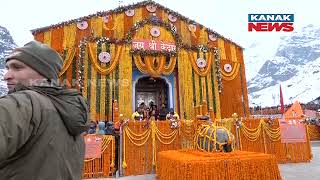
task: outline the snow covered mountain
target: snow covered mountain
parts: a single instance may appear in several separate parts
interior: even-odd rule
[[[17,46],[9,32],[5,27],[0,26],[0,69],[3,69],[4,67],[4,63],[3,59]]]
[[[4,81],[3,82],[3,77],[5,70],[4,71],[5,65],[4,58],[17,46],[9,32],[5,27],[0,26],[0,96],[5,94],[7,91],[6,85]]]
[[[5,70],[4,69],[0,69],[0,79],[1,77],[0,82],[0,98],[3,94],[4,96],[7,92],[6,84],[3,80],[4,72]]]
[[[254,59],[251,51],[255,51],[255,49],[248,49],[250,56],[244,57],[250,60],[245,59],[246,65],[246,71],[249,75],[248,80],[249,101],[251,105],[258,106],[270,106],[279,105],[279,87],[281,83],[285,104],[289,104],[297,100],[304,103],[310,102],[320,96],[320,27],[309,25],[300,30],[293,33],[289,36],[285,36],[281,38],[277,49],[272,57],[257,54],[256,56],[261,59]],[[257,63],[252,63],[253,59],[263,65],[259,69]],[[255,74],[256,69],[258,69],[258,73],[250,79],[250,75]],[[267,59],[263,60],[264,56]]]
[[[280,39],[268,36],[269,40],[272,39],[272,43],[264,43],[268,41],[265,37],[265,39],[257,38],[260,41],[256,41],[244,48],[244,57],[245,63],[246,77],[247,81],[248,81],[255,77],[258,73],[261,67],[263,66],[267,59],[271,59],[274,57],[280,42]]]

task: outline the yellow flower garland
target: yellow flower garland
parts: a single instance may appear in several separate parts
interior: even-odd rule
[[[145,61],[145,64],[147,68],[147,70],[150,75],[154,77],[158,77],[161,76],[162,69],[165,64],[165,58],[164,56],[156,57],[158,58],[151,56],[146,56],[144,57]],[[158,67],[154,67],[154,61],[157,61],[159,63]]]
[[[151,128],[148,129],[143,132],[138,134],[134,132],[127,126],[124,127],[123,134],[123,149],[124,147],[123,154],[123,168],[127,168],[126,158],[126,154],[125,150],[126,144],[126,138],[128,138],[130,142],[134,145],[139,147],[144,145],[147,143],[151,135],[152,145],[152,153],[153,151],[152,160],[152,164],[156,166],[156,159],[157,153],[156,140],[158,140],[161,144],[168,145],[173,143],[176,139],[178,135],[178,129],[174,129],[172,132],[167,134],[160,131],[156,125],[155,121],[151,119],[150,126]]]
[[[74,58],[76,50],[74,48],[71,48],[67,49],[67,55],[65,60],[64,61],[63,66],[60,71],[59,76],[60,77],[65,73],[70,66]]]
[[[250,141],[257,141],[261,134],[266,133],[266,134],[270,140],[276,142],[274,141],[279,141],[281,138],[280,127],[276,128],[272,128],[266,123],[265,123],[263,119],[261,119],[258,126],[255,128],[249,128],[245,125],[243,125],[242,129],[241,127],[241,131],[246,138]]]
[[[88,48],[89,54],[93,64],[93,67],[102,75],[106,75],[114,71],[117,66],[119,62],[120,52],[122,52],[122,49],[124,45],[118,45],[118,48],[116,52],[114,53],[116,54],[114,57],[113,53],[115,52],[111,52],[111,63],[109,67],[108,68],[104,68],[99,65],[96,54],[96,44],[94,43],[88,43]],[[114,46],[116,45],[112,45],[110,46]]]
[[[52,39],[51,38],[51,34],[52,30],[51,29],[45,32],[44,33],[44,44],[49,45],[47,46],[51,47],[51,43]]]
[[[209,52],[208,55],[206,67],[202,69],[198,68],[197,64],[196,63],[197,58],[197,54],[191,51],[189,53],[188,51],[189,58],[188,58],[191,63],[192,66],[195,72],[200,76],[206,76],[208,72],[209,73],[211,69],[212,57],[212,52]]]
[[[164,55],[157,57],[149,56],[145,56],[144,58],[144,63],[140,55],[134,55],[134,60],[137,67],[139,71],[145,74],[149,74],[154,77],[158,77],[162,75],[162,74],[166,75],[170,75],[173,71],[175,67],[176,63],[176,58],[174,57],[172,57],[171,56],[169,65],[166,66],[166,58]],[[155,60],[158,64],[157,67],[154,66]]]
[[[63,42],[63,46],[62,44],[63,49],[74,48],[75,43],[76,33],[77,28],[75,23],[72,24],[68,25],[65,25],[64,27],[64,31]]]
[[[119,62],[119,82],[118,84],[120,85],[119,92],[120,97],[119,98],[119,111],[123,114],[123,118],[130,118],[130,117],[132,113],[132,83],[131,85],[132,79],[132,60],[130,52],[130,47],[126,44],[121,54]]]
[[[161,73],[165,75],[170,75],[173,71],[175,67],[177,58],[175,57],[171,57],[170,60],[170,62],[168,66],[164,66],[164,67]]]
[[[223,76],[221,76],[223,80],[232,81],[230,80],[236,79],[234,78],[238,75],[240,67],[240,63],[235,62],[233,63],[234,65],[232,71],[228,73],[223,70],[221,71],[221,75]]]
[[[134,55],[133,58],[134,56],[134,61],[136,66],[141,73],[146,74],[148,73],[147,68],[145,64],[142,60],[141,56],[139,55]]]

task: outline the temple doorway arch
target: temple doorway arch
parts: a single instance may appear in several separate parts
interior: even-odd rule
[[[169,78],[165,77],[152,77],[148,75],[143,75],[143,74],[138,77],[134,78],[133,87],[132,92],[133,90],[133,111],[135,111],[138,106],[143,102],[144,104],[148,106],[151,102],[155,105],[160,109],[162,104],[164,104],[165,105],[167,109],[172,108],[174,107],[173,96],[173,87],[172,83]]]

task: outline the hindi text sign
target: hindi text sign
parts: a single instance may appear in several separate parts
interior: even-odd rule
[[[160,51],[175,52],[176,50],[176,45],[174,43],[168,42],[159,41],[151,40],[133,40],[132,43],[132,49],[135,50],[143,50]]]
[[[85,145],[85,158],[100,158],[101,156],[102,147],[102,143],[103,137],[100,135],[86,135],[85,137],[84,135]]]

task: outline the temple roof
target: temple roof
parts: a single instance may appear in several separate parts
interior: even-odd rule
[[[86,16],[81,17],[67,21],[62,22],[60,23],[31,30],[31,32],[34,36],[37,33],[46,31],[52,28],[57,28],[74,23],[80,22],[82,21],[91,19],[93,17],[103,17],[103,16],[112,14],[125,12],[126,10],[139,8],[143,6],[150,5],[154,5],[161,9],[162,9],[166,12],[174,15],[180,19],[190,24],[196,24],[200,26],[200,28],[205,28],[209,35],[209,33],[214,34],[218,37],[230,42],[243,49],[243,47],[242,47],[230,39],[229,39],[225,37],[213,30],[200,24],[195,21],[184,16],[179,13],[168,8],[162,5],[151,0],[147,0],[145,1],[139,2],[131,5],[123,6],[118,7],[118,8],[106,11],[100,11],[94,14],[93,14]]]

